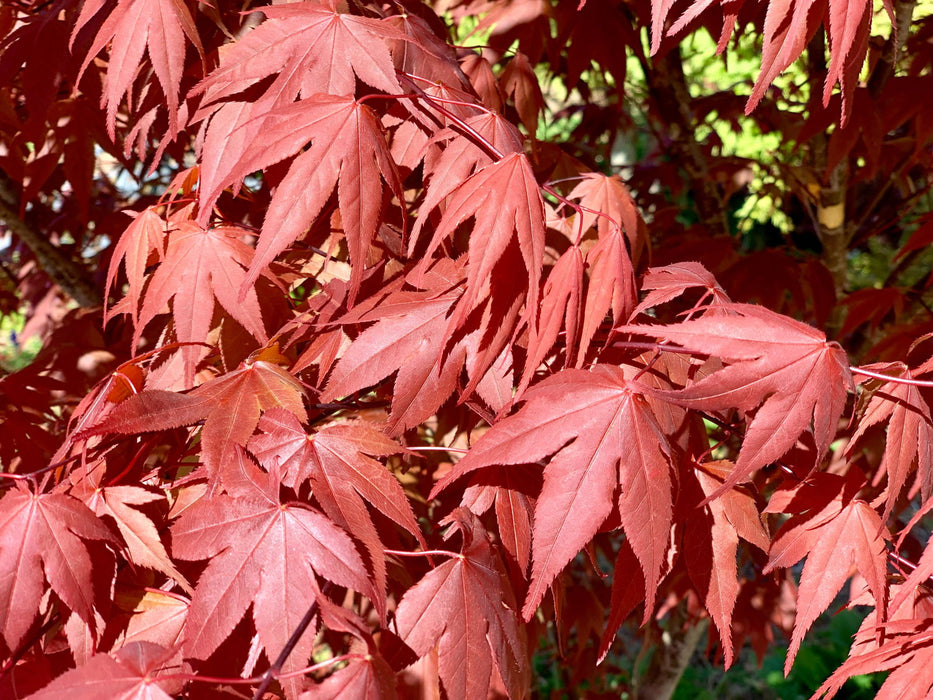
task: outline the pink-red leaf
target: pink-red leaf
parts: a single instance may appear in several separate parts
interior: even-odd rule
[[[209,559],[209,564],[197,581],[190,608],[184,644],[187,656],[205,659],[224,641],[251,605],[260,641],[269,656],[277,656],[311,604],[320,596],[316,575],[371,596],[372,587],[365,573],[365,567],[350,537],[319,511],[298,502],[280,502],[278,477],[262,473],[246,458],[239,461],[245,471],[230,493],[203,499],[191,506],[172,527],[172,552],[176,557],[189,560]],[[304,635],[289,660],[293,668],[302,666],[313,645],[313,631]]]
[[[114,408],[104,425],[95,426],[88,435],[106,433],[131,434],[176,428],[203,420],[201,439],[202,460],[213,474],[233,458],[236,445],[245,446],[257,426],[261,413],[274,407],[280,407],[305,420],[306,414],[302,399],[303,389],[300,383],[286,371],[274,364],[260,360],[207,382],[187,394],[159,391],[145,391],[132,396]]]
[[[204,51],[192,17],[183,0],[120,0],[113,9],[99,30],[81,68],[81,75],[95,56],[110,43],[110,47],[103,101],[107,106],[107,124],[110,137],[114,138],[117,108],[124,94],[129,91],[137,75],[144,50],[148,49],[150,60],[167,102],[169,122],[169,138],[173,138],[178,129],[179,89],[185,65],[185,35],[203,57]],[[100,3],[86,3],[72,33],[72,39],[100,7]]]
[[[711,315],[670,326],[622,326],[619,331],[649,335],[675,343],[692,352],[717,355],[728,362],[727,366],[678,391],[654,391],[656,395],[689,408],[716,410],[735,407],[743,411],[758,410],[748,425],[735,469],[720,489],[720,493],[744,480],[755,470],[780,458],[795,444],[800,434],[812,428],[820,460],[833,438],[846,401],[846,390],[853,386],[846,354],[837,343],[827,341],[821,332],[807,325],[761,307],[745,304],[724,304],[720,307],[731,315]]]
[[[7,492],[0,501],[0,629],[9,648],[14,649],[34,620],[44,591],[43,577],[64,603],[94,630],[95,624],[91,557],[82,540],[101,540],[116,544],[116,540],[106,526],[79,500],[60,493],[34,494],[17,480],[16,487]]]
[[[495,295],[499,277],[505,271],[494,272],[507,247],[517,243],[525,270],[512,270],[511,275],[525,275],[525,302],[528,309],[538,305],[539,286],[544,255],[544,213],[543,202],[528,159],[522,153],[513,153],[478,171],[454,191],[425,255],[425,261],[462,223],[471,218],[475,219],[469,241],[466,289],[454,321],[458,324],[486,298]]]
[[[160,680],[159,676],[168,674],[166,665],[174,655],[174,651],[150,642],[132,642],[113,654],[95,654],[87,663],[60,676],[40,691],[29,696],[29,700],[58,700],[65,698],[76,700],[97,700],[104,698],[115,700],[171,700],[182,686],[177,677]]]
[[[489,466],[531,463],[550,457],[544,472],[544,484],[535,507],[532,580],[523,610],[524,619],[530,619],[555,576],[587,544],[615,507],[619,512],[625,533],[644,571],[648,595],[647,608],[652,607],[670,537],[672,513],[671,457],[668,443],[643,395],[639,384],[626,381],[620,368],[599,364],[590,371],[570,369],[559,372],[529,389],[523,397],[525,405],[515,414],[497,422],[435,488],[432,496],[465,474]],[[613,494],[617,486],[621,488],[617,503],[613,503]]]
[[[881,383],[875,388],[863,411],[861,419],[846,452],[851,455],[859,441],[871,426],[887,421],[887,432],[883,457],[876,473],[876,482],[887,474],[887,495],[883,520],[887,520],[906,482],[911,469],[915,466],[917,473],[916,482],[911,492],[919,490],[925,502],[933,493],[933,419],[929,408],[918,387],[905,382],[892,381]],[[901,363],[878,363],[864,368],[908,380],[913,379],[912,372]]]
[[[856,499],[841,507],[837,499],[819,513],[807,513],[788,520],[778,533],[773,543],[765,573],[776,567],[786,568],[795,564],[804,554],[808,557],[800,579],[796,619],[785,665],[785,674],[789,672],[804,635],[816,619],[831,603],[854,567],[866,580],[883,620],[887,604],[887,550],[884,541],[889,538],[878,515],[867,503]]]
[[[464,545],[460,555],[438,566],[406,592],[399,604],[396,619],[400,636],[421,658],[437,644],[440,676],[448,696],[460,698],[481,698],[487,696],[494,663],[512,698],[521,698],[526,694],[529,677],[526,639],[518,615],[512,589],[498,556],[493,552],[483,528],[469,511],[459,510],[453,514],[464,537]]]

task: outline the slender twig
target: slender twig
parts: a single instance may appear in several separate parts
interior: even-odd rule
[[[462,558],[462,555],[455,552],[444,550],[425,550],[412,552],[397,550],[383,549],[384,553],[404,557],[417,557],[422,556],[426,557],[437,556],[446,556],[454,558]]]
[[[0,679],[3,679],[6,675],[12,671],[16,664],[28,650],[56,624],[60,621],[60,615],[56,613],[50,617],[48,621],[22,642],[18,648],[14,651],[0,669]]]
[[[438,451],[453,452],[461,454],[465,454],[469,451],[464,448],[447,447],[439,446],[406,446],[407,450],[420,452],[427,451]]]
[[[933,387],[933,380],[923,380],[893,376],[868,370],[858,367],[853,366],[849,368],[851,372],[877,379],[893,383],[902,384],[925,387]]]
[[[262,675],[260,683],[253,696],[253,700],[260,700],[265,692],[274,680],[278,678],[278,674],[307,628],[318,614],[321,605],[317,596],[287,641],[279,655],[266,672]],[[328,580],[321,589],[320,595],[327,596],[335,585]]]

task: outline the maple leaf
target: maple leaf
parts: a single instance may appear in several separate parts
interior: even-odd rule
[[[248,266],[253,254],[253,250],[239,239],[248,232],[235,227],[219,227],[205,230],[191,222],[181,222],[170,231],[164,258],[150,279],[134,336],[134,346],[138,341],[143,329],[173,299],[172,309],[176,336],[180,342],[197,343],[206,341],[212,318],[215,298],[227,312],[261,343],[265,343],[267,338],[255,289],[249,287],[241,300],[236,292],[243,287]],[[190,373],[197,356],[198,348],[188,346],[186,356]]]
[[[278,406],[305,420],[306,414],[302,400],[303,387],[296,379],[275,364],[259,360],[206,382],[187,394],[156,390],[148,390],[136,394],[114,407],[105,424],[93,427],[83,435],[110,433],[130,434],[172,429],[204,420],[201,436],[201,451],[203,460],[209,471],[216,474],[222,465],[230,461],[237,445],[245,446],[257,426],[262,412]]]
[[[316,576],[372,596],[372,585],[365,575],[365,567],[350,537],[321,512],[301,502],[280,502],[278,474],[261,472],[249,459],[239,459],[240,479],[229,479],[228,492],[197,501],[172,525],[172,555],[185,560],[209,559],[209,564],[197,581],[188,616],[183,647],[187,655],[201,660],[209,657],[232,631],[252,603],[252,613],[261,645],[273,659],[285,645],[312,603],[323,598]],[[305,632],[289,660],[289,671],[303,666],[313,646],[314,631]]]
[[[165,664],[175,655],[172,650],[150,642],[139,641],[128,644],[113,654],[96,654],[80,667],[66,672],[38,692],[29,696],[29,700],[54,700],[66,697],[76,700],[97,700],[104,697],[122,700],[170,700],[181,690],[182,682],[175,676],[163,680],[158,677],[164,674]]]
[[[500,84],[503,92],[513,97],[514,104],[522,124],[533,138],[537,130],[539,116],[544,109],[545,103],[539,82],[533,68],[527,56],[520,52],[516,52],[507,65],[500,78]]]
[[[620,177],[590,172],[581,174],[581,180],[568,195],[568,199],[577,200],[582,209],[579,213],[583,230],[595,225],[600,239],[620,230],[624,233],[630,245],[632,263],[636,266],[648,241],[645,224],[629,191]]]
[[[873,4],[865,0],[828,0],[825,24],[830,42],[829,50],[831,61],[824,85],[823,100],[824,107],[828,105],[834,85],[838,82],[841,90],[841,107],[840,126],[845,127],[853,108],[852,96],[868,50],[868,43],[873,13]],[[892,0],[884,0],[883,5],[892,24],[896,24],[894,9]]]
[[[525,297],[526,308],[535,308],[538,303],[540,277],[544,254],[544,213],[543,202],[527,157],[520,153],[513,153],[481,169],[460,185],[453,193],[425,254],[422,269],[428,265],[430,257],[446,237],[452,236],[457,227],[471,217],[476,220],[469,240],[466,289],[451,324],[456,328],[487,296],[494,296],[503,272],[494,273],[509,243],[517,242],[527,277]],[[422,217],[428,213],[422,210]]]
[[[91,484],[84,481],[84,489],[73,489],[73,495],[80,495],[98,517],[108,516],[112,518],[126,544],[126,550],[129,560],[137,565],[160,571],[175,581],[190,594],[192,589],[187,581],[170,560],[154,523],[141,511],[131,507],[165,499],[165,495],[136,486],[121,485],[91,488]]]
[[[460,554],[432,570],[417,584],[407,591],[398,605],[396,620],[399,635],[421,658],[437,645],[441,681],[449,697],[468,698],[487,697],[494,662],[511,698],[525,697],[529,681],[529,671],[524,630],[520,625],[513,593],[501,562],[490,546],[486,532],[473,514],[464,509],[458,509],[449,516],[463,536],[463,546]]]
[[[386,44],[387,40],[408,40],[407,36],[389,23],[379,20],[335,11],[332,2],[330,9],[317,2],[303,2],[285,6],[264,7],[260,10],[268,19],[238,41],[223,54],[220,65],[193,90],[192,94],[204,93],[205,102],[215,102],[242,92],[271,75],[278,75],[257,102],[281,106],[301,94],[324,93],[341,96],[355,95],[357,77],[368,85],[388,93],[401,92],[390,53]]]
[[[603,663],[623,621],[646,597],[644,578],[640,570],[639,562],[628,541],[622,540],[614,567],[610,597],[610,611],[605,630],[600,639],[597,663]],[[646,617],[650,614],[646,610]]]
[[[372,519],[367,511],[364,500],[409,532],[426,548],[423,538],[406,495],[397,479],[382,464],[366,455],[385,456],[402,452],[403,448],[370,425],[362,421],[324,426],[310,435],[306,433],[298,419],[286,410],[275,408],[264,414],[259,423],[261,433],[250,441],[249,448],[261,464],[281,469],[284,475],[282,482],[295,488],[300,482],[310,478],[314,495],[326,514],[338,525],[364,543],[373,564],[376,587],[382,594],[374,601],[378,608],[383,605],[387,579],[383,547]]]
[[[132,642],[142,641],[156,643],[168,648],[178,649],[188,612],[190,601],[183,596],[173,593],[167,593],[157,589],[147,589],[143,591],[121,587],[118,583],[114,597],[115,608],[128,616],[125,626],[114,642],[114,648],[120,648]]]
[[[123,0],[115,5],[101,26],[82,64],[76,83],[80,82],[81,77],[93,58],[110,44],[109,57],[102,103],[107,105],[107,127],[111,140],[115,137],[116,112],[123,95],[129,92],[137,74],[144,50],[148,49],[149,57],[167,102],[169,121],[168,139],[174,138],[178,128],[179,93],[185,58],[185,35],[203,58],[204,52],[193,18],[183,0]],[[77,34],[106,4],[103,0],[94,0],[84,3],[72,33],[72,45]]]
[[[632,318],[649,309],[674,299],[683,294],[687,289],[698,288],[706,290],[693,308],[699,310],[705,302],[715,305],[732,303],[728,296],[710,272],[700,264],[695,262],[683,262],[657,268],[648,268],[642,280],[641,289],[650,291],[632,313]]]
[[[551,269],[546,280],[542,297],[539,320],[530,337],[528,351],[529,358],[521,381],[517,390],[518,395],[523,392],[556,340],[562,327],[564,327],[567,346],[566,360],[569,364],[571,351],[575,344],[580,311],[583,281],[583,258],[579,248],[574,245],[562,255]]]
[[[739,590],[736,556],[739,537],[754,544],[766,553],[769,549],[770,540],[752,496],[734,487],[704,507],[708,514],[698,523],[694,513],[684,536],[684,554],[687,570],[702,597],[722,640],[726,669],[732,665],[734,658],[732,638],[732,618]],[[729,462],[708,462],[694,469],[694,473],[703,495],[698,500],[715,493],[733,467]]]
[[[338,700],[342,698],[358,698],[362,700],[394,700],[398,698],[395,673],[381,657],[368,655],[353,661],[347,666],[337,671],[322,682],[302,693],[298,700]]]
[[[149,207],[142,212],[124,212],[133,217],[133,221],[121,235],[114,248],[108,270],[106,288],[111,291],[115,283],[117,273],[121,260],[124,265],[128,283],[128,290],[125,298],[128,302],[134,326],[139,326],[138,312],[145,281],[144,273],[154,252],[159,260],[165,255],[163,251],[166,228],[166,223],[155,211],[155,207]],[[105,306],[105,322],[109,317]]]
[[[256,251],[247,276],[240,288],[246,290],[276,255],[301,236],[317,218],[335,188],[351,262],[351,297],[356,295],[363,273],[363,263],[377,229],[383,202],[383,180],[401,200],[401,185],[380,122],[371,108],[348,97],[319,94],[264,114],[260,122],[250,121],[237,128],[218,148],[228,149],[231,143],[245,145],[251,141],[237,132],[261,128],[264,147],[239,153],[215,155],[218,165],[200,194],[201,218],[206,221],[214,201],[224,187],[300,151],[310,141],[310,146],[296,157],[276,189],[266,214]]]
[[[48,583],[65,605],[95,630],[91,556],[81,539],[99,540],[118,544],[109,529],[78,499],[59,493],[33,493],[17,480],[14,487],[0,499],[0,629],[9,648],[14,649],[30,627],[36,615],[43,592],[43,572]]]
[[[650,610],[664,562],[672,516],[671,454],[668,443],[643,395],[641,385],[625,380],[622,368],[599,364],[591,370],[565,369],[531,387],[521,398],[525,403],[518,412],[496,423],[432,490],[432,497],[459,478],[478,469],[495,465],[526,464],[551,457],[544,471],[544,484],[535,504],[532,579],[523,610],[524,619],[530,619],[549,586],[566,564],[588,543],[616,507],[627,537],[645,573]],[[613,504],[613,492],[620,487],[618,502]]]
[[[540,476],[529,469],[524,470],[517,468],[496,472],[494,483],[484,483],[484,474],[476,472],[470,486],[465,490],[462,505],[478,515],[484,514],[495,502],[495,508],[499,538],[503,547],[516,562],[524,575],[527,571],[531,560],[531,536],[534,499],[527,494],[532,490],[540,490]]]
[[[462,183],[479,170],[493,163],[491,154],[473,138],[469,138],[451,126],[436,133],[430,141],[434,144],[446,142],[443,148],[428,149],[424,156],[425,177],[429,185],[426,189],[425,199],[420,208],[426,214],[439,207]],[[516,127],[494,112],[490,111],[466,117],[462,121],[498,154],[522,153],[522,137]],[[416,220],[409,242],[408,255],[412,256],[425,226],[429,223],[430,217],[423,215]]]
[[[852,455],[858,442],[870,427],[884,421],[888,423],[883,457],[876,473],[876,482],[887,474],[887,496],[883,518],[886,522],[905,483],[912,466],[916,463],[917,476],[915,489],[919,488],[924,502],[933,495],[933,422],[929,407],[920,392],[918,387],[908,383],[895,381],[880,383],[873,379],[876,386],[865,406],[859,423],[846,450],[847,455]],[[879,363],[865,366],[869,370],[908,380],[913,379],[913,373],[902,363]]]
[[[618,331],[648,335],[676,343],[691,352],[717,355],[728,362],[727,366],[678,391],[652,390],[653,395],[686,407],[704,410],[735,408],[745,411],[760,407],[748,425],[735,469],[717,493],[722,492],[744,480],[755,470],[780,458],[795,444],[800,434],[812,428],[817,448],[817,463],[826,453],[845,405],[846,393],[853,385],[846,354],[837,343],[827,341],[822,333],[807,325],[761,307],[745,304],[721,304],[720,308],[730,315],[711,315],[670,326],[623,325]]]
[[[583,310],[580,337],[575,365],[579,368],[584,364],[587,350],[600,325],[604,322],[607,314],[611,310],[613,324],[619,324],[630,315],[637,299],[637,290],[634,278],[634,271],[620,230],[616,227],[611,227],[586,254],[586,262],[589,269],[589,278]]]
[[[887,551],[885,542],[889,537],[878,514],[864,501],[853,499],[846,503],[846,492],[854,489],[849,488],[820,511],[811,511],[794,516],[781,527],[772,544],[768,563],[764,570],[765,575],[774,568],[788,568],[807,556],[800,580],[795,624],[785,663],[785,675],[789,672],[804,635],[815,620],[831,603],[854,567],[865,579],[883,619],[887,605]]]
[[[431,290],[422,292],[400,292],[387,298],[374,310],[348,317],[345,322],[378,321],[354,340],[338,362],[321,396],[325,403],[374,385],[396,372],[388,431],[392,435],[418,424],[434,413],[454,389],[465,359],[466,350],[461,345],[444,354],[441,343],[448,323],[448,313],[459,297],[457,293],[438,294]]]
[[[782,0],[769,3],[764,25],[761,70],[746,105],[746,114],[750,113],[759,103],[767,88],[777,76],[800,56],[807,44],[819,27],[820,16],[811,11],[817,0]]]

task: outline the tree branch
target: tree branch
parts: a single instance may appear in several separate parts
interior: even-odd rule
[[[89,275],[85,268],[66,255],[45,236],[31,228],[18,214],[18,197],[5,173],[0,172],[0,226],[4,227],[31,250],[39,266],[61,289],[75,300],[82,307],[102,306],[103,301],[101,294],[89,280]]]

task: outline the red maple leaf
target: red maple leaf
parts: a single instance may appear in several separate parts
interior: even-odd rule
[[[82,64],[76,85],[93,58],[110,43],[110,47],[103,101],[107,106],[107,125],[110,138],[114,139],[117,108],[124,94],[128,92],[137,76],[144,50],[148,49],[149,57],[167,102],[169,122],[168,139],[173,138],[178,130],[179,89],[185,65],[185,35],[203,58],[204,52],[194,21],[186,4],[181,0],[123,0],[114,6],[100,28]],[[77,34],[106,4],[103,0],[96,0],[84,3],[72,34],[72,43]]]
[[[794,629],[785,663],[785,675],[789,672],[804,635],[816,619],[831,603],[854,567],[865,579],[883,621],[887,605],[887,531],[876,511],[859,499],[847,500],[849,492],[856,490],[858,485],[849,483],[843,493],[820,511],[810,511],[794,516],[781,527],[772,544],[768,563],[763,573],[779,567],[788,569],[805,556],[807,560],[800,578]]]
[[[437,209],[462,183],[479,170],[493,163],[492,155],[473,138],[469,138],[452,126],[435,133],[431,141],[433,148],[428,148],[424,156],[425,178],[429,184],[420,210],[426,213]],[[463,122],[498,154],[522,153],[522,138],[517,128],[497,113],[485,110],[482,114],[463,117]],[[423,230],[431,220],[428,216],[420,216],[416,221],[409,241],[408,254],[413,255]]]
[[[721,304],[719,308],[729,313],[712,315],[669,326],[624,325],[618,331],[649,335],[678,344],[690,352],[716,355],[728,362],[727,366],[678,391],[653,390],[654,395],[689,408],[711,410],[736,408],[747,412],[759,407],[748,425],[735,469],[717,493],[721,493],[747,478],[751,472],[780,458],[795,444],[800,434],[812,428],[817,448],[817,462],[824,455],[835,434],[837,423],[845,406],[846,390],[853,386],[846,355],[837,343],[827,341],[821,332],[807,325],[761,307],[747,304]]]
[[[354,95],[356,88],[356,78],[373,87],[388,93],[401,92],[386,40],[408,40],[407,36],[388,23],[380,20],[335,11],[336,3],[303,2],[285,6],[262,7],[260,11],[269,18],[223,53],[220,66],[198,85],[193,94],[204,93],[206,103],[216,102],[246,90],[271,75],[276,75],[275,80],[256,102],[278,106],[291,101],[299,94],[325,93],[337,96]]]
[[[310,479],[314,496],[325,512],[335,523],[359,539],[366,547],[373,565],[377,590],[384,593],[386,585],[386,570],[383,546],[363,499],[412,534],[422,546],[426,546],[405,493],[396,477],[381,464],[367,455],[385,456],[402,452],[403,448],[370,425],[362,421],[324,426],[308,434],[294,415],[283,409],[274,408],[260,418],[259,427],[262,432],[250,441],[249,448],[261,464],[284,474],[282,482],[295,488],[302,481]],[[384,596],[380,595],[375,602],[377,606],[383,604]]]
[[[435,290],[399,292],[388,297],[373,310],[360,314],[354,313],[343,320],[348,323],[378,321],[358,336],[339,360],[320,399],[327,402],[373,385],[396,372],[388,431],[393,434],[414,426],[433,414],[454,389],[466,356],[465,348],[458,346],[445,353],[442,343],[448,323],[448,314],[460,295],[455,292],[440,294]]]
[[[451,326],[456,329],[487,297],[494,297],[498,288],[510,277],[517,277],[520,272],[514,268],[507,271],[498,266],[508,246],[517,244],[524,269],[523,285],[526,308],[537,308],[540,278],[544,255],[544,215],[543,202],[528,159],[522,153],[513,153],[481,169],[460,185],[450,196],[450,200],[425,254],[422,269],[426,268],[433,253],[462,223],[471,218],[475,219],[468,245],[467,280],[466,289],[451,320]],[[428,215],[423,209],[422,216]]]
[[[0,499],[0,629],[9,648],[14,649],[32,624],[43,595],[43,577],[68,608],[78,615],[93,631],[95,627],[91,556],[81,539],[101,540],[117,545],[117,540],[106,526],[78,499],[59,493],[34,494],[20,481],[16,481],[15,486]]]
[[[766,552],[770,546],[770,538],[752,496],[738,488],[733,488],[706,505],[702,516],[691,512],[689,524],[684,533],[684,556],[687,569],[719,633],[723,648],[726,668],[732,665],[734,658],[732,635],[733,613],[740,588],[736,560],[739,536]],[[732,469],[731,463],[707,462],[693,470],[702,494],[696,501],[714,494]]]
[[[187,394],[155,390],[139,392],[113,408],[106,422],[89,430],[85,435],[109,433],[129,434],[172,429],[204,420],[201,436],[201,456],[209,471],[214,474],[234,457],[236,445],[245,446],[257,426],[262,412],[274,407],[281,407],[305,420],[306,414],[302,399],[303,389],[301,384],[283,369],[269,362],[259,360],[204,383]]]
[[[108,517],[114,522],[126,545],[127,558],[136,565],[160,571],[175,581],[190,594],[192,588],[170,559],[155,524],[144,512],[130,506],[144,504],[165,499],[165,495],[137,486],[126,485],[102,486],[98,483],[100,471],[81,481],[72,491],[72,495],[78,496],[101,518]]]
[[[432,497],[460,477],[483,467],[532,463],[550,456],[544,471],[544,483],[535,508],[533,535],[533,562],[531,583],[523,609],[525,620],[530,619],[555,576],[591,539],[616,507],[627,537],[646,575],[649,610],[653,602],[669,541],[672,512],[671,456],[668,443],[643,395],[641,384],[626,381],[621,368],[599,365],[590,370],[564,370],[531,387],[523,396],[524,405],[518,412],[496,423],[432,491]],[[613,494],[620,487],[618,502],[613,504]]]
[[[272,658],[280,652],[312,603],[323,597],[318,584],[318,576],[372,596],[372,586],[365,574],[365,567],[349,535],[316,509],[299,502],[280,502],[278,473],[264,474],[247,458],[241,458],[237,478],[228,479],[228,492],[200,500],[188,508],[172,527],[172,554],[184,560],[210,559],[209,564],[198,579],[191,602],[183,645],[186,655],[202,660],[210,656],[231,632],[250,606],[261,644]],[[305,632],[290,658],[290,671],[303,666],[314,644],[314,631]]]
[[[98,700],[102,698],[117,698],[121,700],[172,700],[184,685],[177,676],[160,679],[160,675],[167,675],[171,672],[164,668],[174,655],[174,651],[150,642],[132,642],[112,654],[96,654],[80,667],[67,671],[41,690],[29,696],[29,700],[59,700],[66,697],[76,700]]]
[[[699,309],[706,303],[713,305],[723,304],[731,301],[728,296],[710,272],[698,262],[681,262],[658,268],[649,268],[642,279],[641,290],[651,290],[632,312],[633,318],[642,312],[676,298],[683,294],[687,289],[698,288],[707,290],[696,303],[693,309]]]
[[[911,491],[919,490],[924,501],[928,500],[933,493],[933,420],[928,406],[917,386],[901,381],[879,383],[876,379],[871,381],[875,386],[863,410],[861,419],[846,451],[850,456],[855,452],[857,444],[871,426],[887,421],[887,432],[883,456],[876,473],[876,479],[880,480],[883,475],[887,475],[886,502],[883,520],[887,520],[906,482],[911,469],[915,466],[917,473],[916,482]],[[907,380],[914,379],[913,374],[903,363],[877,363],[863,368]]]
[[[298,700],[337,700],[355,698],[362,700],[396,700],[398,696],[396,687],[397,683],[396,676],[391,667],[380,657],[367,654],[365,657],[354,659],[350,664],[334,673],[325,680],[302,693]]]
[[[122,260],[128,283],[128,291],[124,298],[128,304],[134,327],[139,327],[138,314],[141,298],[145,284],[145,271],[154,253],[158,260],[164,257],[164,241],[167,228],[166,223],[155,211],[156,207],[150,207],[139,213],[127,212],[134,220],[121,235],[114,248],[108,270],[106,287],[108,291],[112,289],[116,281],[117,271]],[[105,305],[105,321],[109,317]]]
[[[371,108],[348,97],[320,94],[274,110],[242,125],[217,147],[224,148],[249,141],[237,131],[261,128],[264,147],[246,152],[216,155],[217,167],[210,175],[200,195],[201,221],[209,218],[211,206],[224,187],[241,180],[247,175],[298,153],[276,189],[266,214],[256,251],[248,276],[239,288],[245,291],[274,257],[307,231],[330,198],[335,186],[352,268],[350,295],[354,296],[362,278],[364,260],[377,229],[383,205],[384,181],[398,198],[402,199],[401,186],[379,119]]]
[[[133,343],[137,342],[143,329],[171,300],[175,331],[178,341],[188,343],[204,343],[211,326],[215,298],[227,312],[261,343],[265,343],[267,338],[255,289],[248,287],[241,300],[238,293],[244,286],[247,267],[252,259],[253,250],[239,239],[248,232],[235,227],[202,228],[192,222],[185,221],[175,225],[169,235],[164,258],[150,279],[136,329]],[[192,372],[199,348],[187,347],[186,358]]]
[[[529,669],[524,629],[520,624],[513,593],[501,562],[490,546],[486,533],[475,516],[465,509],[459,509],[449,516],[463,536],[464,543],[460,554],[429,572],[421,581],[405,593],[396,611],[396,622],[400,636],[421,658],[437,645],[441,679],[448,696],[459,698],[481,698],[487,696],[494,663],[512,698],[524,698],[529,681]]]

